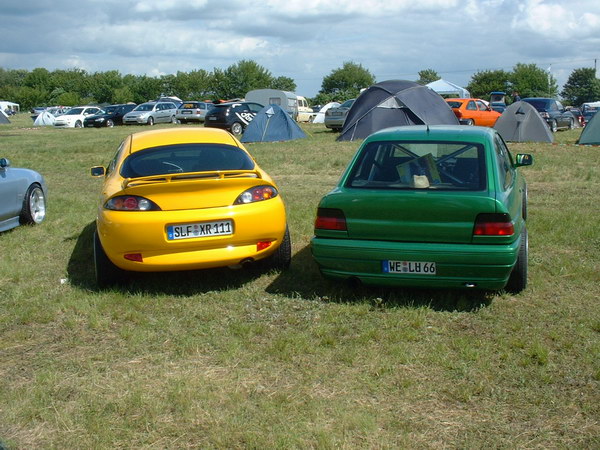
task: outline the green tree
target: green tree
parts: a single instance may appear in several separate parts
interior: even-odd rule
[[[97,72],[90,76],[91,93],[92,97],[99,103],[114,103],[114,92],[123,85],[123,80],[121,75],[118,71],[114,70],[113,71],[101,72]]]
[[[273,79],[270,87],[273,89],[277,89],[286,91],[295,92],[297,88],[296,84],[293,79],[285,76],[281,76]]]
[[[249,60],[242,60],[224,70],[214,69],[213,76],[211,82],[211,88],[214,99],[224,99],[243,98],[248,91],[256,89],[269,88],[273,82],[273,78],[270,72],[253,61]]]
[[[561,95],[568,103],[578,106],[586,102],[596,101],[596,100],[600,99],[600,79],[596,78],[596,73],[594,68],[580,68],[574,70],[570,75],[562,90]]]
[[[375,77],[366,69],[362,67],[362,65],[351,62],[344,62],[342,68],[336,69],[323,79],[322,86],[318,94],[334,94],[330,97],[335,99],[344,100],[358,96],[362,88],[367,88],[375,83]]]
[[[490,92],[497,91],[506,91],[510,89],[509,81],[510,73],[503,70],[486,70],[484,71],[480,71],[474,74],[466,88],[470,93],[472,97],[478,98],[489,99]]]
[[[556,97],[558,94],[558,86],[554,77],[548,72],[540,68],[534,64],[525,64],[519,63],[514,66],[512,73],[509,78],[511,90],[518,92],[521,97]]]
[[[426,69],[418,72],[419,78],[416,82],[422,85],[426,85],[427,84],[438,80],[442,78],[439,75],[435,70],[431,69]]]
[[[51,91],[53,87],[52,83],[51,74],[47,69],[43,68],[35,68],[30,72],[26,75],[23,81],[23,85],[36,89],[47,91]]]
[[[47,106],[47,92],[34,88],[27,86],[23,86],[16,89],[11,100],[19,104],[22,111],[27,110],[35,106]]]

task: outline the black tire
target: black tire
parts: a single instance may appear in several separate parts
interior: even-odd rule
[[[79,120],[75,122],[74,127],[77,128],[82,128],[82,125],[83,127],[81,120],[80,122]]]
[[[94,231],[94,241],[93,246],[94,262],[96,282],[99,288],[104,288],[118,283],[123,280],[126,272],[114,265],[107,256],[102,246],[98,236],[97,231]]]
[[[523,291],[527,287],[528,269],[528,235],[526,227],[524,226],[521,236],[521,242],[516,263],[511,273],[505,289],[510,293],[517,294]]]
[[[288,227],[286,227],[283,240],[278,248],[273,255],[265,260],[266,268],[270,269],[281,270],[285,270],[289,268],[291,261],[291,240]]]
[[[472,119],[467,119],[465,122],[466,125],[470,126],[474,126],[475,124],[474,120]]]
[[[551,121],[549,126],[552,133],[553,133],[557,132],[558,128],[558,126],[556,120],[551,120]]]
[[[109,119],[108,119],[106,123],[106,126],[111,128],[114,127],[114,123],[113,120]]]
[[[172,116],[171,118],[171,122],[172,124],[176,124],[178,122],[175,116]]]
[[[46,199],[43,191],[40,185],[36,184],[29,185],[29,187],[24,198],[22,208],[20,215],[20,224],[28,224],[32,225],[39,224],[43,221],[46,215]]]
[[[569,124],[568,129],[571,130],[575,128],[575,125],[574,120],[572,117],[569,121]]]
[[[231,133],[237,136],[241,135],[243,132],[243,126],[242,124],[238,122],[234,122],[231,126]]]
[[[149,117],[147,121],[147,125],[152,126],[154,125],[154,119],[153,117]]]

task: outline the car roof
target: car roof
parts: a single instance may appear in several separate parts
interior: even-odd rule
[[[130,154],[151,147],[156,147],[166,145],[193,143],[220,143],[240,147],[239,143],[231,134],[224,130],[217,128],[185,128],[180,127],[176,128],[159,129],[135,133],[130,136]]]
[[[431,140],[436,141],[443,140],[464,142],[482,142],[494,137],[496,133],[492,128],[486,127],[473,127],[461,125],[413,125],[388,128],[376,132],[366,138],[365,142],[378,141],[391,141],[395,140],[418,141],[422,140],[425,141]]]

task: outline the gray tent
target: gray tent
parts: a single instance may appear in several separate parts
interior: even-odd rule
[[[419,125],[427,124],[432,125],[450,124],[459,125],[458,120],[452,110],[440,95],[428,88],[411,81],[399,80],[388,80],[376,84],[363,91],[353,104],[348,112],[341,135],[336,140],[344,141],[364,138],[378,130],[394,126]]]
[[[6,114],[2,111],[0,111],[0,124],[9,124],[11,123]]]
[[[55,118],[50,112],[46,111],[42,111],[36,118],[34,122],[34,126],[51,126],[54,124]]]
[[[578,144],[591,145],[600,145],[600,113],[595,113],[589,121],[585,126],[582,132],[578,141]]]
[[[546,142],[553,143],[554,137],[546,123],[535,108],[531,104],[521,101],[517,101],[508,106],[496,122],[494,127],[500,134],[505,141],[516,142]]]

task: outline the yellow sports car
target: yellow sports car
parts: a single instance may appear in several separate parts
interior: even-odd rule
[[[285,270],[291,261],[291,246],[284,205],[276,185],[266,172],[261,169],[241,143],[232,135],[224,130],[211,128],[170,128],[132,134],[123,141],[108,167],[97,166],[91,169],[92,176],[104,178],[94,237],[94,256],[96,279],[100,287],[120,281],[128,271],[144,272],[189,270],[229,266],[238,267],[261,260],[268,267]]]

